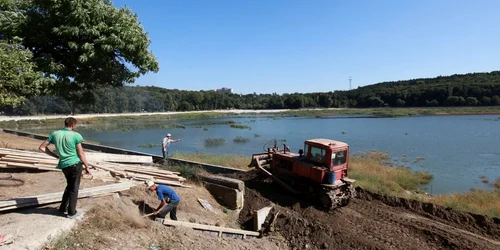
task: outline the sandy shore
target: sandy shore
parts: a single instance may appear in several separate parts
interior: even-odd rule
[[[221,113],[238,113],[236,114],[245,113],[278,113],[288,111],[291,109],[284,109],[262,110],[244,110],[232,109],[230,110],[218,110],[196,111],[170,112],[155,112],[147,113],[149,112],[139,113],[122,113],[100,114],[79,114],[72,116],[77,119],[80,118],[105,117],[120,116],[134,116],[157,115],[172,115],[177,114],[200,113],[214,113],[212,112]],[[0,115],[0,121],[7,121],[30,120],[55,119],[65,118],[70,115],[52,115],[30,116],[10,116]],[[327,109],[301,109],[304,110],[338,110],[342,108],[329,108]]]

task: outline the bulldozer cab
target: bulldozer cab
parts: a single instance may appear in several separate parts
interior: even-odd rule
[[[305,160],[318,166],[324,167],[332,171],[337,167],[346,165],[348,160],[348,152],[349,148],[347,144],[345,143],[328,139],[321,139],[316,139],[306,140],[304,143],[304,149],[303,149]]]

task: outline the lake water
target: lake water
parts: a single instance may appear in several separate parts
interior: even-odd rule
[[[161,147],[145,148],[138,146],[146,144],[160,144],[166,133],[171,133],[173,139],[182,138],[182,142],[171,144],[171,152],[203,152],[221,154],[236,154],[249,156],[249,163],[251,154],[262,152],[264,148],[272,145],[272,140],[277,139],[280,147],[285,143],[295,152],[302,148],[304,140],[312,138],[328,138],[348,143],[352,153],[370,150],[376,150],[388,153],[396,160],[410,166],[414,170],[427,171],[433,174],[434,180],[423,189],[432,194],[468,191],[473,188],[491,189],[495,179],[500,177],[500,122],[497,115],[430,116],[395,118],[326,117],[320,118],[308,117],[268,118],[257,115],[253,117],[237,118],[233,117],[204,120],[176,121],[187,128],[161,129],[148,129],[128,131],[80,131],[86,140],[96,141],[106,145],[161,155]],[[198,123],[231,120],[239,124],[250,126],[252,129],[235,129],[226,124],[205,126],[208,130],[193,127]],[[227,143],[216,147],[205,147],[204,142],[206,138],[224,138]],[[236,135],[251,139],[248,143],[234,143],[233,139]],[[480,178],[482,174],[492,183],[484,184]],[[413,161],[421,156],[425,159],[413,164]],[[405,157],[409,162],[402,162]]]

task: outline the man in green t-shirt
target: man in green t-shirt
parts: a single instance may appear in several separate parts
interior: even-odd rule
[[[65,176],[67,183],[59,210],[62,214],[67,212],[67,218],[74,218],[80,215],[76,210],[76,206],[78,197],[79,186],[83,168],[82,163],[85,167],[86,174],[91,174],[87,160],[82,146],[83,138],[79,133],[74,131],[77,126],[77,121],[72,116],[64,120],[65,127],[63,129],[52,132],[49,136],[47,140],[40,145],[39,149],[49,155],[59,159],[57,168],[62,170]],[[55,145],[55,153],[50,150],[47,146],[51,143]]]

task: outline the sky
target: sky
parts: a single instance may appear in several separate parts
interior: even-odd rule
[[[349,89],[349,77],[353,88],[385,81],[393,81],[499,70],[500,62],[500,0],[359,0],[355,1],[321,0],[114,0],[113,4],[118,7],[128,6],[136,14],[151,40],[150,48],[159,62],[160,68],[159,73],[149,73],[137,79],[135,85],[187,90],[211,90],[224,87],[233,88],[234,93],[298,93],[324,92]]]

